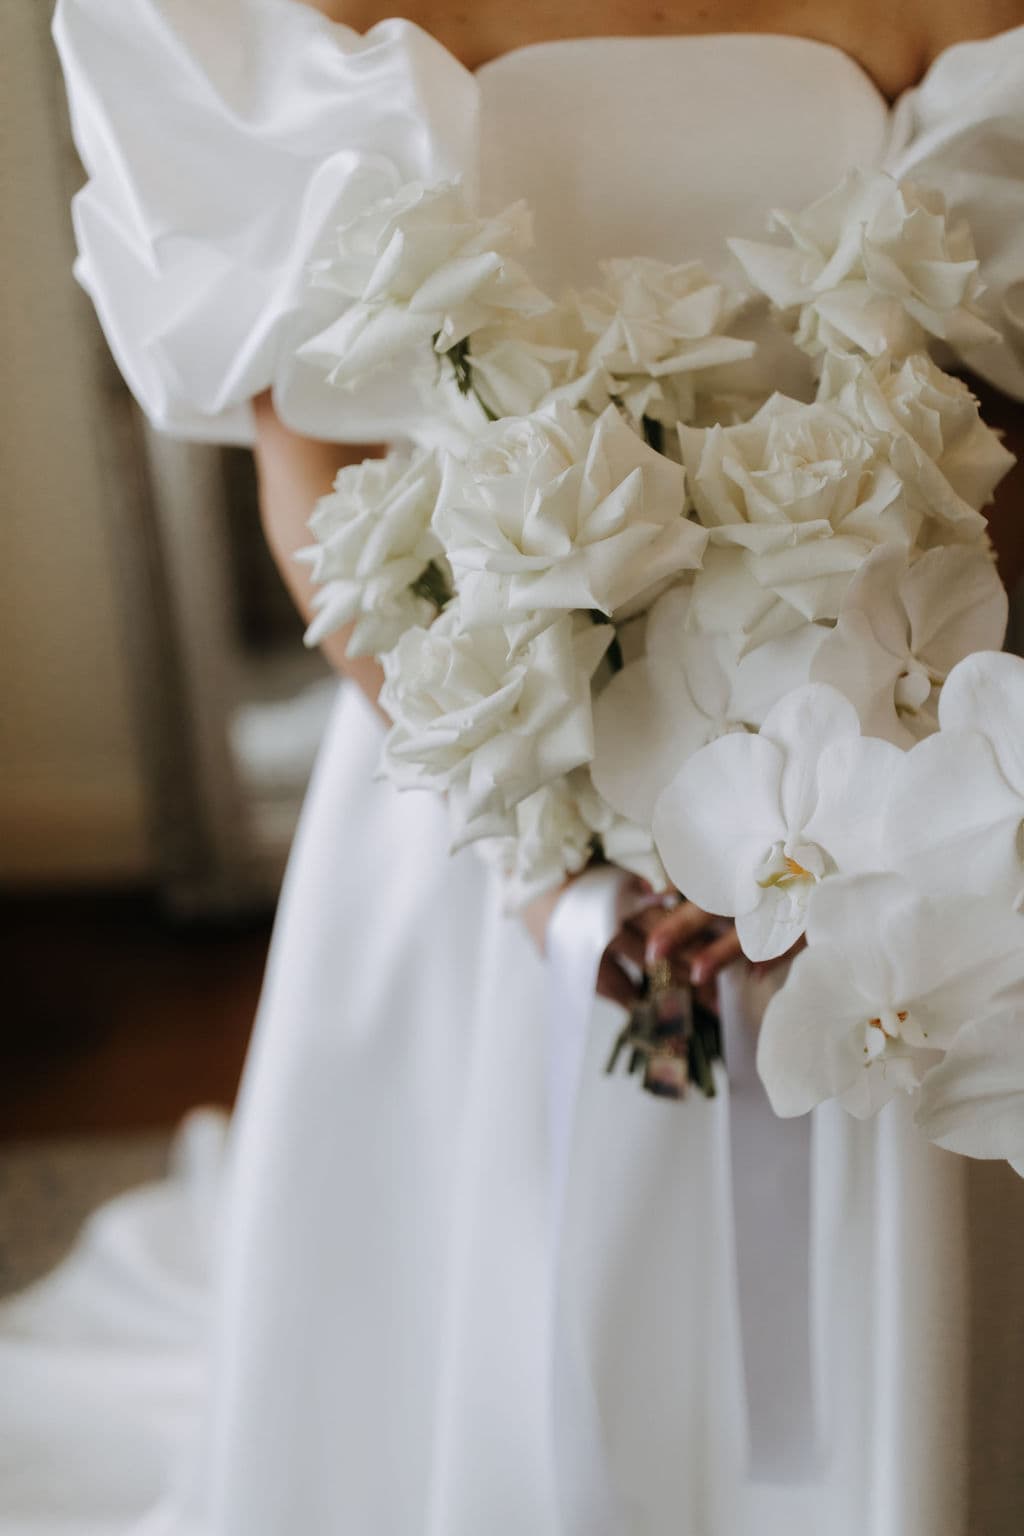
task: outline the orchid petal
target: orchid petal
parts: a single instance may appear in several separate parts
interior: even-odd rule
[[[958,894],[975,892],[1002,898],[1009,907],[1024,889],[1024,863],[1020,834],[1024,818],[1024,797],[1008,785],[988,740],[976,731],[949,730],[920,742],[905,758],[894,775],[885,828],[885,840],[891,861],[910,875],[924,890]]]
[[[924,1135],[946,1149],[977,1158],[1007,1158],[1019,1171],[1024,1163],[1024,1009],[1018,1008],[963,1026],[941,1063],[928,1073],[923,1082],[915,1120]]]
[[[775,1113],[786,1118],[800,1115],[851,1088],[864,1068],[849,1040],[865,1011],[857,991],[851,986],[843,951],[829,944],[805,951],[796,957],[784,988],[770,1001],[760,1028],[757,1051],[757,1068]]]
[[[826,746],[819,759],[817,778],[817,802],[802,836],[826,849],[842,875],[884,870],[890,862],[886,838],[886,810],[892,781],[902,766],[904,754],[887,742],[872,738],[847,736]]]
[[[695,708],[682,686],[672,708],[666,707],[664,696],[653,683],[649,661],[641,659],[616,674],[596,700],[594,709],[595,753],[590,772],[597,790],[619,814],[649,828],[657,799],[689,757],[708,742],[710,721]]]
[[[986,652],[968,656],[953,669],[946,681],[939,702],[939,720],[943,731],[958,728],[978,731],[989,739],[1004,777],[1019,794],[1024,795],[1024,659],[1006,654]]]
[[[838,691],[825,685],[811,683],[788,694],[767,714],[761,729],[761,737],[777,746],[783,755],[784,767],[780,786],[782,813],[787,829],[795,834],[800,832],[812,814],[817,798],[817,766],[820,755],[828,744],[845,736],[859,735],[860,726],[856,710]]]
[[[751,910],[758,895],[750,874],[766,848],[786,835],[779,802],[782,754],[765,738],[735,733],[720,738],[692,756],[660,796],[654,812],[654,840],[667,871],[679,889],[706,911],[733,916],[739,907]]]

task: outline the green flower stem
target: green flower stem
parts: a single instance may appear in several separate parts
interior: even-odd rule
[[[616,632],[610,642],[606,655],[613,674],[622,671],[624,664],[624,659],[620,641]],[[591,621],[596,625],[604,625],[610,622],[606,614],[596,609],[589,610]]]
[[[644,440],[655,452],[664,453],[664,426],[660,421],[645,415],[642,419],[642,425]]]
[[[485,402],[476,388],[473,376],[473,369],[469,337],[457,343],[443,354],[451,363],[457,388],[463,396],[473,395],[489,422],[496,422],[500,418]],[[436,348],[437,335],[434,339]]]
[[[435,561],[431,560],[411,587],[412,592],[417,596],[430,602],[440,613],[451,599],[452,595],[445,574]]]

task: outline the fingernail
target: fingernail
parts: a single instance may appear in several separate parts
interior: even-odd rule
[[[690,979],[691,985],[698,986],[703,985],[708,976],[708,967],[706,962],[699,960],[693,962],[690,969]]]

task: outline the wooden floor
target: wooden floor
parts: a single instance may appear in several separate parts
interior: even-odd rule
[[[0,897],[0,1140],[171,1128],[186,1110],[200,1103],[230,1104],[234,1098],[258,998],[270,931],[269,917],[242,925],[180,926],[164,916],[151,896]]]

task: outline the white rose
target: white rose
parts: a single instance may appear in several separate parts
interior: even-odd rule
[[[495,332],[474,336],[472,352],[473,388],[493,418],[528,415],[537,408],[554,392],[576,378],[578,359],[574,352],[523,337]]]
[[[308,524],[318,543],[297,553],[297,558],[311,566],[313,580],[321,585],[314,602],[319,611],[306,633],[306,645],[316,645],[337,628],[355,621],[347,652],[351,656],[381,653],[391,648],[408,628],[428,624],[445,597],[450,583],[442,548],[430,525],[440,483],[440,470],[434,453],[394,454],[343,468],[335,479],[333,492],[320,499]]]
[[[728,638],[739,642],[741,655],[807,627],[808,622],[796,609],[755,578],[750,554],[738,545],[711,543],[706,551],[701,569],[693,581],[688,625],[695,633]]]
[[[836,406],[822,402],[807,404],[775,394],[750,421],[733,427],[679,428],[679,438],[689,486],[701,522],[712,531],[712,543],[734,544],[748,551],[750,568],[757,581],[784,599],[807,619],[834,618],[851,576],[872,548],[891,539],[910,546],[916,537],[922,514],[910,512],[899,478],[866,437]]]
[[[460,185],[446,182],[429,188],[413,182],[388,197],[356,210],[339,228],[337,253],[314,266],[314,281],[351,301],[338,320],[300,348],[300,355],[328,367],[331,382],[351,384],[369,372],[429,343],[441,354],[459,345],[473,332],[513,315],[542,313],[550,303],[531,282],[516,258],[532,243],[531,220],[525,204],[517,204],[491,218],[483,219],[470,212]]]
[[[884,173],[853,171],[832,191],[798,214],[774,212],[771,226],[788,233],[793,245],[789,248],[744,240],[728,241],[750,281],[783,311],[798,311],[797,341],[813,356],[827,349],[902,356],[921,349],[927,334],[963,348],[994,340],[995,334],[979,314],[975,304],[982,290],[972,238],[965,222],[948,220],[945,201],[939,192],[909,183],[898,183]]]
[[[385,743],[384,768],[399,786],[431,788],[448,793],[456,847],[481,837],[509,835],[514,829],[513,812],[517,804],[545,784],[591,759],[593,746],[590,681],[612,637],[611,626],[580,623],[564,616],[516,647],[503,627],[464,630],[458,600],[428,629],[409,630],[384,659],[385,683],[380,702],[394,723]]]
[[[481,849],[499,868],[505,883],[505,902],[507,910],[518,911],[543,894],[561,885],[565,879],[586,867],[593,853],[594,833],[581,814],[576,796],[570,787],[570,780],[562,779],[543,787],[519,802],[514,811],[515,833],[491,845],[481,843]]]
[[[754,342],[723,333],[740,309],[739,299],[706,272],[700,261],[674,265],[647,258],[615,259],[602,263],[603,287],[586,291],[577,301],[581,322],[593,339],[588,360],[591,367],[600,366],[621,383],[618,393],[636,420],[645,415],[667,424],[692,419],[696,408],[695,373],[751,358],[756,349]]]
[[[981,418],[976,399],[962,381],[945,373],[926,354],[915,354],[898,364],[888,357],[874,361],[832,354],[824,362],[819,398],[833,401],[853,422],[869,434],[900,477],[909,494],[916,497],[930,518],[940,521],[945,538],[963,542],[982,536],[987,525],[979,510],[991,500],[997,485],[1016,460]]]
[[[575,792],[580,815],[594,837],[599,840],[601,852],[607,861],[645,880],[656,890],[667,890],[671,883],[655,847],[651,829],[620,813],[607,802],[595,786],[591,774],[584,768],[571,775],[569,782]]]
[[[648,881],[655,889],[667,889],[669,882],[649,832],[615,812],[597,792],[585,767],[578,769],[520,801],[514,812],[515,831],[511,836],[477,844],[485,859],[498,869],[505,883],[506,910],[517,911],[586,867],[597,852],[613,864]]]
[[[670,576],[699,565],[708,536],[684,514],[685,484],[682,468],[652,451],[610,406],[596,422],[560,403],[545,412],[500,422],[485,429],[460,460],[448,459],[433,524],[457,573],[467,624],[493,624],[503,616],[590,608],[611,616]]]
[[[609,404],[610,393],[593,390],[597,370],[580,375],[588,344],[573,303],[565,300],[538,316],[514,317],[473,334],[471,351],[472,385],[478,402],[478,428],[489,412],[490,419],[529,415],[554,397],[573,392],[585,396],[594,393],[599,403],[597,414]]]

